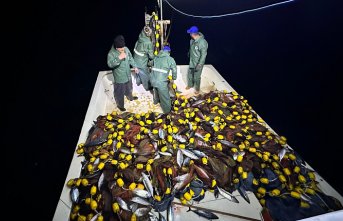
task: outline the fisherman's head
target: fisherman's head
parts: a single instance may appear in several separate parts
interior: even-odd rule
[[[168,53],[169,55],[171,50],[170,46],[167,45],[163,47],[163,51]]]
[[[191,38],[193,39],[197,39],[199,36],[199,30],[197,26],[193,26],[187,30],[187,33],[190,34]]]
[[[125,48],[125,40],[123,36],[121,35],[119,35],[115,37],[114,42],[114,44],[113,42],[115,48],[120,52],[124,52]]]

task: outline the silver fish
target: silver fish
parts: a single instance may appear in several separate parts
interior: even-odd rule
[[[193,126],[189,121],[188,126],[189,124],[189,130],[192,131],[193,130]]]
[[[176,193],[179,189],[180,191],[180,189],[183,185],[183,181],[179,181],[181,182],[176,183],[173,188],[173,193]]]
[[[157,216],[157,215],[150,211],[149,213],[149,217],[148,221],[160,221],[160,220]]]
[[[135,203],[137,203],[143,205],[149,206],[152,204],[143,198],[139,197],[132,197],[131,201]]]
[[[285,148],[283,148],[279,151],[278,156],[280,161],[283,159],[287,151],[287,149]]]
[[[191,105],[192,107],[195,106],[202,104],[202,103],[206,101],[204,100],[198,100]]]
[[[98,183],[98,190],[101,190],[101,186],[103,185],[104,179],[105,177],[103,172],[99,178]]]
[[[188,139],[189,138],[190,138],[194,137],[195,133],[194,129],[193,131],[192,129],[189,133]],[[190,145],[189,143],[188,145]]]
[[[158,151],[158,143],[157,142],[153,142],[153,144],[155,151]]]
[[[121,208],[127,211],[131,211],[130,210],[127,204],[122,198],[118,197],[116,197],[116,200]]]
[[[183,166],[188,166],[190,162],[190,158],[189,157],[186,157],[185,159],[184,157]]]
[[[70,191],[70,196],[73,203],[78,203],[80,193],[78,189],[79,188],[73,187]]]
[[[90,221],[96,221],[97,219],[101,214],[102,213],[96,213],[98,214],[94,215]]]
[[[235,153],[234,152],[233,159],[236,160],[238,156],[244,156],[245,154],[245,152],[243,151],[239,151]]]
[[[156,117],[155,119],[159,119],[161,118],[164,119],[162,117],[165,115],[163,113],[159,113]]]
[[[197,142],[197,146],[204,147],[212,147],[206,143],[206,142],[201,140],[197,140],[196,144]]]
[[[167,220],[170,221],[174,221],[174,209],[171,203],[168,207],[167,212]]]
[[[161,157],[159,153],[157,151],[154,158],[154,160],[160,159],[159,158]]]
[[[165,132],[162,128],[159,128],[159,135],[160,139],[164,140],[165,138],[166,133]]]
[[[153,193],[153,188],[152,184],[147,175],[143,172],[141,174],[143,178],[143,183],[145,187],[149,192],[151,196],[155,195]]]
[[[195,96],[193,96],[189,98],[191,99],[189,100],[194,100],[195,101],[199,99]]]
[[[99,157],[97,158],[96,159],[93,164],[94,169],[100,162],[100,158]]]
[[[196,155],[201,158],[203,157],[207,157],[207,155],[201,151],[193,149],[193,150],[190,151],[192,152]]]
[[[144,190],[142,190],[137,188],[133,190],[134,195],[138,196],[139,197],[146,198],[150,198],[151,196],[151,195],[148,191]]]
[[[183,159],[183,155],[180,149],[177,151],[177,164],[180,166],[178,167],[182,167]]]
[[[213,213],[209,211],[202,209],[191,210],[190,206],[189,209],[187,212],[191,211],[202,217],[203,217],[209,220],[218,219],[220,218]]]
[[[195,133],[194,136],[195,136],[203,140],[204,140],[204,138],[201,134],[197,133]]]
[[[180,182],[185,180],[189,174],[190,173],[186,173],[182,175],[180,175],[178,176],[173,179],[174,180],[177,182]]]
[[[303,200],[311,204],[314,204],[310,197],[305,193],[301,193],[303,194],[300,194],[302,200]]]
[[[174,133],[173,138],[182,143],[185,143],[186,141],[187,140],[180,135],[175,135]]]
[[[157,141],[158,141],[157,137],[150,131],[152,130],[149,130],[148,133],[149,136],[152,140]]]
[[[229,141],[225,140],[219,140],[219,142],[229,147],[233,148],[237,148],[238,146]]]
[[[115,139],[112,144],[112,150],[115,152],[117,152],[116,144],[118,143],[118,140]]]
[[[125,147],[122,147],[118,150],[121,152],[126,154],[130,154],[133,152],[129,151],[131,150]]]
[[[134,203],[129,206],[129,207],[132,212],[135,212],[138,208],[138,203]]]
[[[195,159],[196,160],[200,158],[197,156],[192,152],[188,150],[184,149],[179,149],[181,150],[183,154],[192,159]]]
[[[145,207],[141,207],[143,208],[139,208],[134,212],[137,217],[139,217],[144,216],[150,212],[151,208]]]
[[[159,154],[166,156],[171,156],[173,155],[169,152],[163,152],[159,151]]]
[[[116,187],[116,182],[114,181],[113,180],[109,186],[111,191],[114,187],[115,185]]]
[[[217,187],[218,190],[220,194],[221,195],[227,199],[233,202],[238,203],[239,203],[239,202],[235,196],[234,196],[230,193],[219,187]]]

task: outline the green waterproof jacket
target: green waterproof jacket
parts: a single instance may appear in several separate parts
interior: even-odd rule
[[[117,83],[125,83],[132,80],[131,75],[130,65],[133,67],[137,67],[137,66],[133,58],[131,53],[127,47],[125,47],[125,52],[127,56],[125,59],[120,60],[118,57],[120,53],[121,52],[117,51],[114,47],[112,47],[108,54],[107,59],[107,63],[109,67],[113,69],[114,82]]]
[[[134,52],[134,59],[137,65],[137,67],[143,69],[143,70],[147,68],[148,60],[154,58],[154,55],[152,42],[150,38],[146,36],[146,35],[143,30],[140,34],[138,39],[135,45]]]
[[[205,64],[205,60],[207,55],[208,44],[206,40],[205,39],[203,34],[199,32],[200,37],[197,39],[195,39],[197,40],[191,39],[190,43],[189,58],[190,56],[189,68],[195,68],[198,64],[203,65]]]
[[[168,80],[168,76],[171,69],[172,72],[172,76],[173,80],[176,80],[177,76],[177,71],[175,59],[170,56],[168,52],[162,51],[160,51],[158,55],[154,58],[154,66],[153,66],[150,80],[153,87],[157,87],[163,83],[163,84],[167,82]]]

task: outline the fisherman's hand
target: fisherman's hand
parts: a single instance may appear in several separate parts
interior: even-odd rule
[[[139,69],[136,67],[135,66],[134,71],[137,75],[139,73]]]
[[[202,69],[203,65],[199,64],[197,65],[196,65],[195,69],[196,71],[200,71]]]
[[[120,53],[121,54],[117,57],[121,60],[126,58],[126,54],[127,53],[124,52]]]

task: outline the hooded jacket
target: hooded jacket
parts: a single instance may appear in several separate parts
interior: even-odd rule
[[[142,30],[137,41],[135,45],[134,52],[134,59],[136,63],[138,68],[145,69],[147,68],[148,60],[154,58],[153,47],[151,40],[148,36],[146,36],[145,32]]]
[[[175,80],[177,77],[177,72],[176,63],[174,59],[170,56],[168,52],[162,51],[160,51],[158,55],[155,57],[154,61],[154,65],[152,69],[151,80],[152,85],[155,87],[161,83],[164,82],[166,83],[168,80],[169,71],[171,70],[172,72],[172,78]]]
[[[131,53],[127,47],[125,47],[126,58],[121,60],[119,58],[119,51],[112,47],[108,54],[107,59],[107,63],[109,67],[113,69],[114,82],[117,83],[125,83],[132,80],[131,73],[130,65],[133,67],[137,67],[137,66],[133,58]]]
[[[190,56],[189,68],[195,68],[198,64],[203,65],[205,64],[205,60],[207,55],[208,44],[204,37],[204,36],[200,31],[199,34],[199,38],[195,39],[197,40],[191,39],[190,44],[189,56]]]

